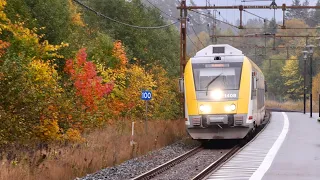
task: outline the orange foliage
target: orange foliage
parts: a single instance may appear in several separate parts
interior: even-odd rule
[[[81,132],[80,134],[79,130],[71,128],[69,128],[66,133],[66,135],[65,139],[66,139],[72,142],[83,142],[84,140],[85,139],[81,137]]]
[[[101,100],[104,95],[108,95],[113,89],[113,84],[111,83],[102,84],[102,79],[99,75],[98,77],[95,65],[91,62],[86,61],[87,55],[84,48],[77,53],[76,60],[71,60],[71,59],[66,62],[65,71],[71,75],[71,79],[74,81],[74,85],[77,90],[77,95],[82,97],[84,101],[85,108],[89,108],[89,110],[97,110],[97,101]]]
[[[0,40],[0,57],[2,57],[5,53],[5,49],[9,47],[10,45],[10,43]]]
[[[42,119],[40,126],[38,128],[38,136],[43,140],[49,141],[52,140],[59,140],[61,137],[60,129],[58,123],[58,121],[54,119],[44,119],[43,121]]]
[[[72,21],[75,25],[82,26],[82,27],[86,25],[85,24],[81,18],[81,14],[77,12],[77,8],[76,7],[73,3],[72,0],[67,1],[69,2],[70,12],[71,10],[72,16],[71,14],[72,18]]]
[[[122,45],[121,41],[117,40],[119,41],[115,41],[114,44],[113,52],[113,56],[119,59],[120,61],[120,63],[121,67],[125,66],[127,64],[128,60],[126,56],[126,54],[123,46]]]

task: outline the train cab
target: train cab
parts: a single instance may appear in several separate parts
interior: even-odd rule
[[[248,133],[261,124],[265,114],[264,98],[265,92],[265,83],[263,73],[255,63],[248,58],[239,50],[227,44],[211,45],[201,50],[187,62],[184,73],[184,77],[181,81],[181,83],[185,98],[185,108],[186,128],[188,132],[193,139],[243,139]]]

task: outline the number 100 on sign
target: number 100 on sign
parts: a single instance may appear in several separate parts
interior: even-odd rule
[[[152,99],[152,95],[151,91],[142,91],[141,99],[144,100],[151,100]]]

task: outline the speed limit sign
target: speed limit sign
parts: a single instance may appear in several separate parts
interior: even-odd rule
[[[145,90],[143,92],[142,90],[141,99],[144,100],[151,100],[152,99],[152,95],[151,91]]]

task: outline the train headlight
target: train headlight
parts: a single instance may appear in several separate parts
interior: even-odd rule
[[[209,113],[211,109],[211,107],[207,105],[200,105],[199,110],[204,113]]]
[[[232,105],[226,105],[225,108],[224,108],[226,112],[230,112],[236,110],[236,105],[234,104],[230,104]]]
[[[212,99],[218,100],[222,99],[223,95],[223,91],[219,89],[211,91],[210,95]]]
[[[233,112],[236,108],[236,105],[234,104],[230,105],[231,112],[232,110]]]
[[[227,104],[224,108],[224,109],[226,112],[230,112],[231,110],[230,106],[228,105]]]

